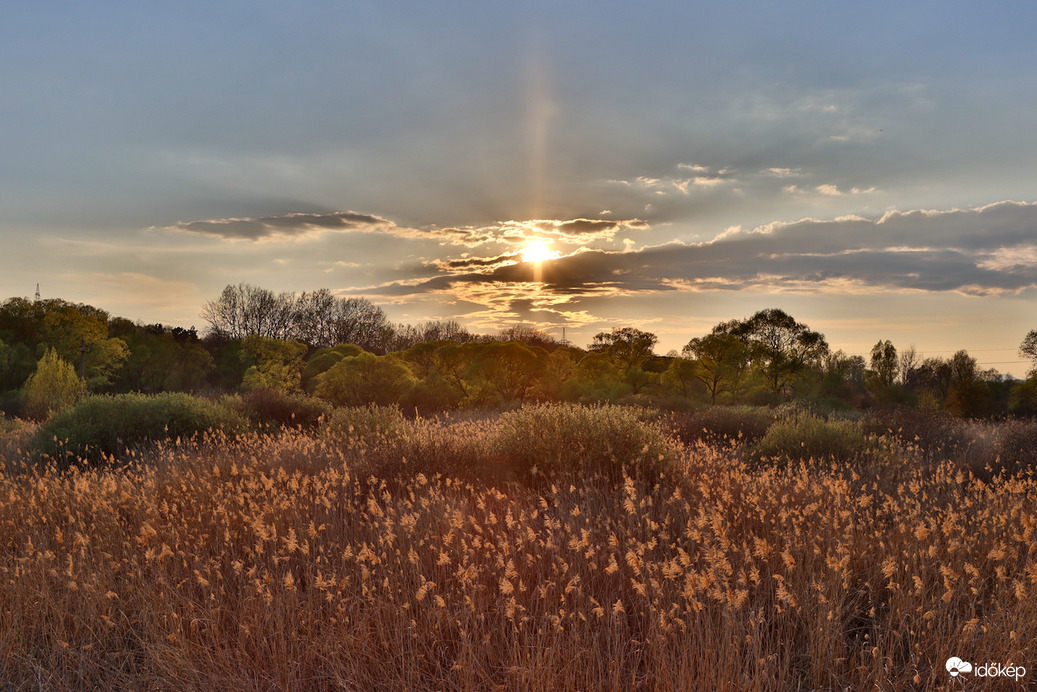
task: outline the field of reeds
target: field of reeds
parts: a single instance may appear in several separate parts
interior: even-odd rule
[[[407,420],[387,410],[339,411],[328,424],[303,431],[182,439],[134,449],[125,459],[80,465],[42,459],[26,452],[30,430],[9,430],[0,452],[0,690],[642,690],[1017,689],[1037,676],[1037,481],[1027,466],[977,468],[968,444],[946,453],[892,430],[857,428],[864,443],[817,460],[759,445],[766,424],[750,442],[736,428],[732,440],[694,434],[695,423],[614,407],[558,406],[465,420]],[[1028,667],[1022,683],[950,677],[943,664],[950,657]],[[819,436],[847,433],[842,422]]]

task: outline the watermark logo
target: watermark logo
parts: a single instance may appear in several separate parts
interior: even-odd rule
[[[1010,663],[1006,665],[998,663],[973,664],[958,657],[950,657],[945,664],[945,668],[952,677],[957,677],[961,675],[971,675],[982,678],[1003,677],[1013,678],[1017,682],[1026,676],[1026,668],[1022,666],[1015,666]]]

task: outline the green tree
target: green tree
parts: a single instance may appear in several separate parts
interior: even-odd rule
[[[26,382],[23,404],[23,411],[30,417],[41,420],[47,418],[50,414],[69,407],[81,398],[82,386],[73,366],[61,358],[54,348],[50,348],[40,360],[35,371]]]
[[[632,392],[632,388],[607,352],[591,350],[580,359],[562,391],[565,399],[575,401],[597,401],[617,399]]]
[[[747,319],[723,323],[714,328],[713,333],[728,333],[740,339],[750,348],[752,366],[760,373],[774,395],[787,397],[792,386],[798,380],[806,378],[812,369],[819,369],[829,352],[829,347],[823,335],[796,321],[793,317],[781,310],[772,308],[759,311]]]
[[[243,340],[240,355],[243,361],[253,364],[244,372],[242,387],[247,390],[262,389],[270,389],[286,393],[298,392],[301,388],[301,373],[303,369],[303,358],[307,349],[305,344],[297,340],[286,341],[255,335],[251,335]]]
[[[959,350],[952,357],[948,364],[950,375],[950,383],[943,407],[947,411],[956,416],[967,418],[985,417],[992,413],[993,396],[990,387],[980,377],[977,360],[964,350]]]
[[[567,345],[561,345],[550,352],[550,375],[551,391],[554,398],[560,397],[570,379],[574,374],[579,362],[587,353],[581,349]]]
[[[80,363],[82,358],[85,365],[85,376],[88,389],[96,389],[108,386],[129,354],[126,343],[120,338],[108,338],[108,313],[89,306],[56,301],[49,306],[43,318],[41,328],[41,342],[56,349],[61,357],[71,363]],[[85,355],[81,353],[81,347],[86,349]]]
[[[536,399],[543,393],[542,379],[549,369],[550,357],[544,349],[538,346],[531,346],[519,341],[499,342],[491,341],[473,345],[473,357],[465,378],[479,386],[481,403],[491,403],[495,404]]]
[[[302,385],[305,392],[312,394],[317,384],[319,376],[328,370],[337,363],[344,358],[359,355],[364,351],[359,347],[349,344],[341,344],[333,347],[320,348],[309,357],[306,362],[301,374]]]
[[[1011,390],[1009,397],[1009,411],[1015,415],[1032,416],[1037,416],[1037,373],[1031,375],[1028,379],[1021,383],[1016,384]]]
[[[871,351],[871,369],[880,382],[887,387],[893,385],[898,374],[899,362],[896,349],[890,340],[876,342]]]
[[[653,355],[653,349],[658,339],[655,334],[630,327],[615,328],[610,332],[602,332],[595,335],[589,350],[606,353],[619,364],[624,375],[633,368],[639,367],[649,358]]]
[[[1037,373],[1037,330],[1031,330],[1025,337],[1019,348],[1019,355],[1031,359],[1031,373]]]
[[[736,392],[741,388],[744,376],[749,363],[750,350],[745,342],[732,334],[714,331],[704,337],[692,339],[683,349],[684,356],[695,359],[697,367],[695,375],[705,386],[710,396],[711,403],[715,404],[720,394]]]
[[[695,384],[699,384],[701,389],[700,368],[695,361],[681,357],[672,357],[668,368],[663,374],[661,380],[664,385],[684,398],[691,398]]]
[[[417,381],[408,367],[393,356],[379,356],[364,352],[355,356],[345,357],[317,378],[316,395],[330,401],[336,405],[357,406],[369,404],[388,405],[406,401]]]
[[[477,389],[469,379],[469,372],[480,343],[447,343],[437,351],[435,361],[435,368],[441,377],[452,387],[460,393],[460,400],[463,405],[473,403]]]
[[[857,355],[850,356],[839,350],[826,357],[819,389],[819,395],[826,397],[835,397],[858,406],[864,396],[866,385],[866,364],[863,356]]]

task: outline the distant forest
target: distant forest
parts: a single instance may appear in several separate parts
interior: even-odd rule
[[[948,359],[922,356],[913,348],[896,348],[889,340],[878,340],[868,358],[831,350],[825,337],[778,308],[762,310],[749,317],[717,324],[708,334],[691,339],[679,353],[655,354],[656,335],[628,326],[600,333],[584,348],[560,342],[540,330],[519,325],[495,334],[474,334],[452,320],[414,325],[392,324],[382,310],[364,298],[335,296],[330,290],[277,294],[254,285],[231,285],[201,308],[206,331],[131,322],[92,306],[51,299],[8,298],[0,307],[0,410],[9,416],[46,417],[57,399],[81,397],[85,394],[187,392],[208,396],[262,389],[317,396],[335,405],[397,404],[403,409],[427,413],[462,408],[505,407],[531,401],[563,401],[637,403],[677,409],[719,404],[773,405],[795,398],[836,410],[899,404],[971,418],[1037,414],[1037,330],[1027,333],[1019,353],[1035,362],[1027,380],[1021,381],[979,368],[976,359],[962,349]]]

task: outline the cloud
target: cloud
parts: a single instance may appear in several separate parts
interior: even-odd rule
[[[714,170],[704,166],[695,164],[679,163],[676,168],[699,174],[688,177],[684,176],[662,175],[658,177],[641,176],[631,179],[613,179],[608,182],[631,188],[649,192],[655,195],[664,195],[676,190],[686,195],[694,188],[712,189],[724,184],[738,182],[733,176],[735,170],[727,168]]]
[[[403,238],[437,241],[441,244],[474,247],[489,243],[516,244],[526,242],[532,237],[550,238],[559,242],[577,244],[595,240],[610,240],[621,230],[648,230],[650,225],[640,219],[590,219],[586,218],[556,219],[509,220],[486,226],[409,228],[378,216],[349,211],[322,213],[301,213],[253,218],[230,218],[177,223],[171,226],[151,228],[155,230],[205,235],[229,240],[276,241],[306,238],[330,232],[381,233]]]
[[[866,194],[871,194],[876,192],[876,187],[871,187],[864,189],[857,187],[852,187],[848,193],[840,190],[837,185],[831,184],[822,184],[815,187],[815,190],[822,195],[833,196],[840,196]],[[789,186],[785,191],[792,192],[799,192],[802,191],[795,186]]]
[[[466,269],[474,267],[491,267],[518,261],[519,253],[505,253],[497,256],[488,258],[464,257],[460,259],[450,260],[436,260],[429,263],[434,265],[443,270],[453,270]]]
[[[645,230],[649,228],[648,224],[640,219],[620,220],[593,220],[581,218],[562,222],[550,222],[538,224],[541,229],[549,233],[556,233],[563,238],[580,239],[589,236],[607,238],[611,239],[615,233],[622,229]]]
[[[588,250],[543,263],[539,283],[534,281],[534,267],[528,263],[510,263],[406,284],[396,283],[375,289],[394,294],[472,290],[472,286],[493,286],[570,297],[608,293],[622,294],[669,291],[733,291],[751,289],[822,293],[848,293],[918,291],[986,295],[1018,292],[1037,285],[1037,251],[1033,240],[1037,235],[1037,204],[1006,202],[968,210],[889,212],[875,220],[852,215],[831,220],[808,219],[774,223],[752,229],[730,228],[712,241],[701,243],[673,243],[626,252]]]
[[[474,247],[489,243],[499,243],[507,245],[518,245],[535,238],[549,239],[559,243],[579,245],[594,241],[610,241],[622,230],[648,230],[651,226],[643,219],[599,219],[575,218],[571,219],[543,219],[503,221],[490,226],[454,227],[436,230],[445,235],[444,240],[452,244]]]
[[[234,218],[181,222],[157,230],[193,233],[233,240],[278,240],[307,237],[330,231],[342,232],[357,231],[382,231],[395,228],[395,224],[380,217],[348,211],[324,213],[301,213],[253,218]]]

